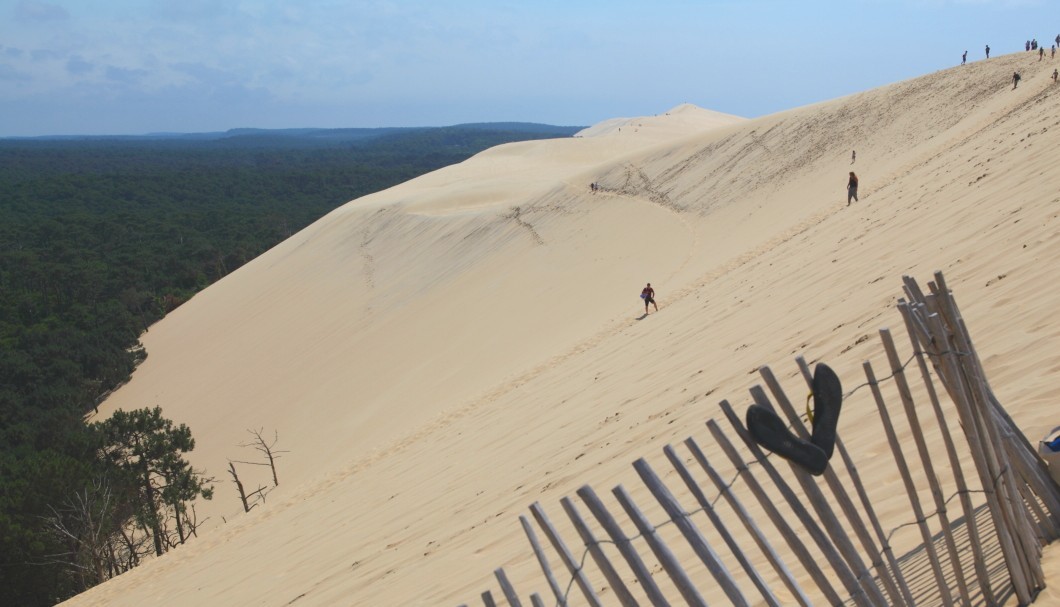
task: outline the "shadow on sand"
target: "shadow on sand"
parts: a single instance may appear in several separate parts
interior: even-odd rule
[[[986,504],[980,504],[974,512],[982,539],[986,569],[996,598],[999,603],[1007,601],[1015,595],[993,527],[993,522]],[[921,545],[897,559],[917,605],[942,605],[942,600],[934,578],[925,546]],[[981,587],[976,581],[974,568],[970,562],[972,555],[966,522],[963,516],[951,522],[955,541],[961,561],[960,566],[969,584],[973,607],[987,607]],[[949,561],[943,536],[940,531],[932,537],[936,552],[940,557],[946,582],[955,601],[960,600],[952,565]]]

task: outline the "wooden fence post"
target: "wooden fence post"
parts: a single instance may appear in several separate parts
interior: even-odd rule
[[[629,565],[654,607],[669,607],[669,603],[658,587],[649,571],[613,517],[589,485],[585,485],[578,489],[577,493],[605,530]]]
[[[892,375],[899,393],[921,461],[924,469],[939,521],[960,594],[965,604],[970,606],[971,600],[967,584],[953,537],[945,502],[923,433],[916,410],[916,406],[904,374],[902,364],[889,329],[883,328],[879,333],[891,367]]]
[[[706,457],[692,438],[687,438],[685,443],[696,460],[708,475],[720,493],[726,500],[748,532],[752,537],[796,601],[802,607],[810,607],[811,602],[786,566],[757,526],[740,501],[710,464]],[[664,450],[673,463],[679,461],[672,447],[668,446]],[[785,524],[786,533],[794,535],[790,528]],[[699,491],[697,498],[703,494]],[[805,547],[799,543],[804,552]],[[682,475],[687,474],[687,469]]]
[[[708,517],[712,524],[742,568],[751,580],[768,605],[775,605],[779,607],[779,602],[764,580],[758,573],[744,554],[743,550],[715,511],[712,505],[687,468],[674,451],[672,446],[666,445],[664,452],[694,498]]]
[[[584,595],[592,607],[603,607],[600,602],[591,584],[586,577],[580,564],[576,560],[558,534],[539,503],[535,502],[530,508],[532,513],[539,525],[558,553]]]
[[[566,607],[566,598],[553,573],[530,522],[524,515],[520,515],[519,519],[545,576],[547,581],[555,596],[557,603],[560,607]]]
[[[706,607],[706,603],[686,573],[668,547],[657,534],[655,529],[632,500],[622,485],[618,485],[613,489],[613,493],[627,514],[634,523],[688,604],[693,607]]]
[[[647,461],[642,458],[635,461],[633,465],[642,480],[670,518],[685,537],[697,555],[706,566],[714,579],[721,587],[732,604],[737,607],[748,607],[748,604],[723,563],[700,532],[681,507],[676,498],[653,471]],[[773,604],[777,603],[771,592],[766,588],[767,601]]]
[[[605,555],[599,543],[581,516],[573,502],[567,496],[560,499],[563,508],[568,515],[597,565],[601,570],[623,607],[636,607],[637,603]]]
[[[869,384],[877,405],[887,438],[899,472],[905,486],[907,493],[929,560],[944,605],[953,605],[953,600],[934,545],[931,532],[927,525],[922,507],[906,461],[899,444],[877,381],[872,369],[871,363],[864,361],[863,366]]]
[[[497,568],[494,572],[496,578],[506,598],[509,603],[510,607],[522,607],[521,602],[518,597],[518,595],[508,579],[503,569],[504,568]]]
[[[908,335],[914,350],[921,376],[929,397],[948,457],[959,497],[973,555],[972,560],[979,586],[987,605],[995,605],[997,601],[992,589],[980,540],[980,534],[971,498],[957,451],[929,371],[923,352],[919,346],[918,326],[909,305],[900,299],[898,306],[899,311],[903,317]]]

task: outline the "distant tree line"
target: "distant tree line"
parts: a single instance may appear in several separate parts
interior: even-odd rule
[[[247,131],[207,137],[0,140],[0,605],[51,605],[128,569],[149,554],[159,554],[195,534],[194,500],[211,497],[210,479],[191,469],[181,455],[195,447],[190,430],[167,421],[156,408],[127,412],[100,423],[85,424],[85,417],[105,394],[124,383],[146,354],[138,337],[158,320],[198,292],[348,200],[389,187],[504,142],[571,135],[577,129],[513,124],[498,128],[480,125],[434,129]]]

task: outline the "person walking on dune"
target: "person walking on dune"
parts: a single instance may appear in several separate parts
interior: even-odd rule
[[[965,65],[966,63],[967,55],[967,51],[966,49],[962,55],[962,61],[961,65]]]
[[[1054,69],[1054,71],[1052,75],[1052,79],[1054,80],[1054,84],[1057,82],[1058,78],[1058,70],[1056,69]]]
[[[851,203],[851,198],[854,201],[858,201],[858,197],[857,193],[858,187],[858,178],[854,172],[850,170],[847,188],[848,196],[848,207]]]
[[[851,164],[854,164],[856,160],[856,150],[852,150],[851,160]]]
[[[1013,79],[1013,90],[1017,89],[1018,84],[1021,79],[1019,72],[1014,72],[1012,79]]]
[[[989,45],[986,45],[985,50],[986,58],[989,59],[990,53],[990,49]]]
[[[658,308],[656,303],[654,299],[654,291],[649,281],[646,286],[642,291],[641,296],[644,301],[645,305],[645,315],[649,314],[648,313],[648,309],[649,303],[655,307],[655,311],[658,312]]]

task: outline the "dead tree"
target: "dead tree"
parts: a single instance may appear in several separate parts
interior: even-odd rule
[[[104,479],[95,482],[92,488],[73,493],[59,509],[49,505],[50,515],[43,518],[53,533],[67,548],[67,552],[47,555],[49,563],[60,564],[73,570],[85,589],[108,580],[108,553],[107,520],[112,507],[112,491]]]
[[[247,430],[254,438],[254,440],[238,445],[241,447],[252,447],[264,455],[268,462],[268,464],[252,462],[238,462],[254,465],[268,465],[271,469],[274,487],[278,486],[278,478],[276,470],[275,461],[284,453],[289,451],[275,450],[275,446],[278,441],[278,434],[274,430],[274,436],[272,442],[267,442],[262,435],[263,429],[253,430]]]
[[[128,503],[123,501],[105,476],[93,480],[91,485],[71,494],[57,507],[49,505],[50,515],[41,518],[66,549],[60,553],[44,555],[42,564],[63,566],[86,589],[127,571],[140,563],[142,559],[153,552],[150,532],[141,532],[134,520]]]
[[[249,512],[252,506],[248,504],[248,502],[243,485],[238,476],[233,462],[229,460],[229,471],[238,490],[243,507],[245,512]]]

